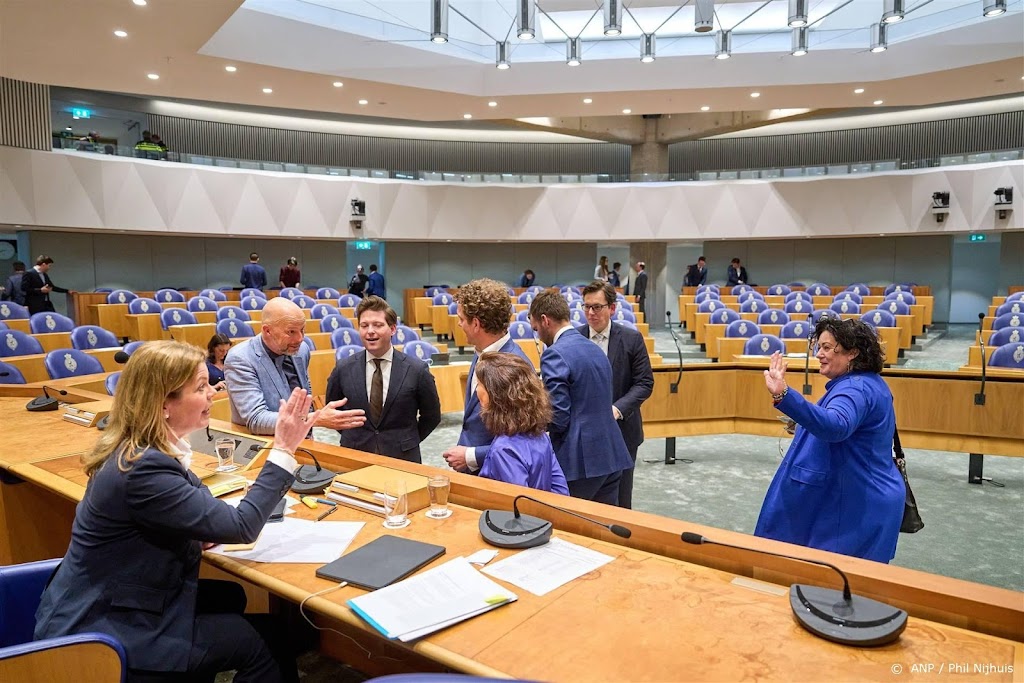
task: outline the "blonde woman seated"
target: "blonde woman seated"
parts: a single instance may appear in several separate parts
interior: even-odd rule
[[[486,428],[495,437],[479,472],[480,476],[540,490],[569,495],[567,484],[546,431],[552,416],[548,395],[533,367],[525,360],[514,354],[495,352],[481,354],[476,364],[475,375],[477,382],[476,393],[481,405],[481,418]]]

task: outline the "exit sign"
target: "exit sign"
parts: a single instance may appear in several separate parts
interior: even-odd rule
[[[969,239],[970,242],[982,242],[986,241],[986,235],[978,233],[970,234]]]
[[[364,250],[368,251],[373,249],[373,243],[370,241],[355,241],[355,250]]]
[[[91,112],[89,109],[81,108],[73,108],[71,111],[73,118],[78,119],[87,119],[91,118]]]

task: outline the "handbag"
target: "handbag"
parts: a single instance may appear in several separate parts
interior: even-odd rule
[[[900,533],[915,533],[921,530],[924,526],[914,495],[909,482],[905,465],[905,455],[902,449],[897,429],[894,426],[893,447],[893,457],[894,463],[899,471],[905,485],[906,496]]]

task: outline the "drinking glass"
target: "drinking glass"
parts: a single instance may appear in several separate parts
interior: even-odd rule
[[[450,491],[450,478],[442,474],[433,475],[428,478],[428,489],[430,501],[430,508],[426,514],[429,517],[436,519],[443,519],[449,517],[452,513],[448,506],[448,502]]]
[[[217,472],[228,472],[236,470],[239,467],[233,462],[233,457],[236,446],[236,441],[232,438],[219,438],[216,442],[216,449],[218,460]]]
[[[385,483],[382,499],[385,512],[385,519],[383,526],[389,529],[398,529],[407,526],[410,522],[407,517],[408,507],[407,487],[405,481],[391,481]]]

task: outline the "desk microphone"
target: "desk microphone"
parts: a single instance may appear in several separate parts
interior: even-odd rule
[[[670,384],[670,393],[675,394],[677,393],[681,382],[682,370],[682,353],[680,344],[677,336],[671,325],[671,312],[666,310],[666,316],[668,319],[668,328],[673,339],[677,349],[679,366],[676,380]]]
[[[518,501],[523,498],[600,526],[623,538],[630,538],[631,530],[623,526],[615,524],[609,525],[552,504],[544,502],[526,495],[517,495],[513,502],[513,512],[494,510],[485,510],[481,515],[478,526],[481,535],[486,542],[497,547],[518,549],[534,547],[548,543],[552,533],[552,524],[539,518],[521,514],[518,509]]]
[[[812,394],[812,387],[809,381],[809,361],[811,353],[811,344],[814,334],[815,326],[812,324],[813,312],[808,315],[808,322],[809,330],[807,340],[807,350],[805,358],[805,373],[803,389],[803,394],[808,396]]]
[[[47,389],[52,389],[61,396],[65,396],[69,393],[65,390],[44,386],[42,387],[43,393],[43,397],[38,397],[33,399],[26,405],[26,409],[30,412],[56,411],[59,407],[58,400],[49,396]]]
[[[843,571],[831,563],[712,541],[694,532],[683,532],[680,540],[692,544],[710,544],[828,567],[838,573],[843,581],[843,591],[798,584],[790,585],[790,604],[797,622],[814,635],[841,644],[862,647],[880,646],[896,640],[906,627],[908,615],[904,610],[873,600],[852,594],[847,577]]]
[[[985,316],[985,313],[978,313],[979,323],[979,341],[981,349],[981,385],[979,393],[975,393],[974,404],[977,406],[984,406],[986,402],[985,388],[986,378],[986,354],[984,338],[982,329]]]
[[[308,455],[314,461],[314,466],[306,465],[299,465],[293,473],[295,480],[290,489],[299,494],[323,493],[326,488],[330,486],[337,473],[323,468],[313,453],[305,448],[295,448],[296,452],[302,452]],[[258,451],[266,447],[265,444],[257,444],[250,445],[249,451]]]
[[[113,360],[118,364],[126,364],[130,358],[130,354],[127,353],[122,350],[116,352],[113,357]]]

